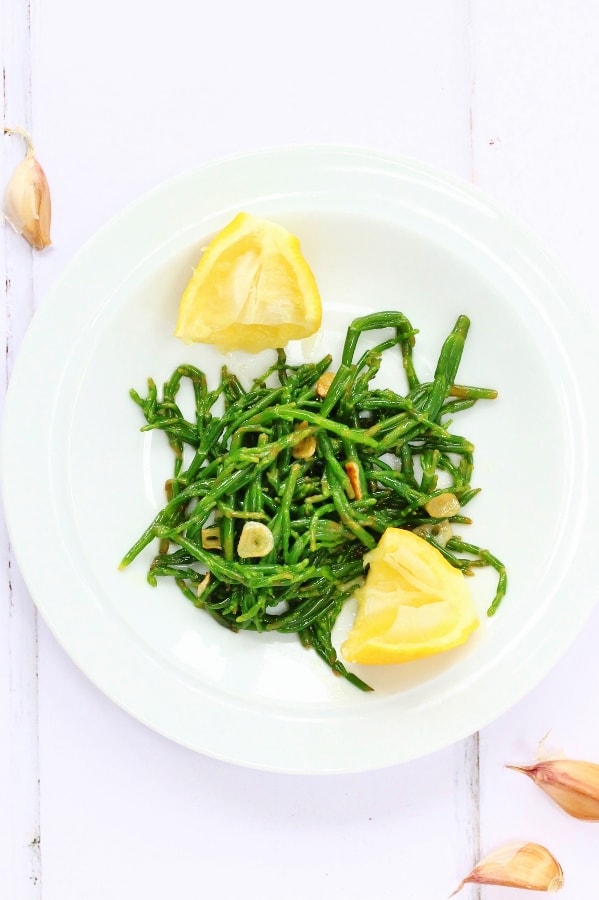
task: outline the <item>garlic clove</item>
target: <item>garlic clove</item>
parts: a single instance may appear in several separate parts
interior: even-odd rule
[[[507,768],[524,773],[566,812],[573,817],[587,821],[599,821],[599,765],[584,760],[560,759],[544,759],[533,765],[527,766],[508,765]]]
[[[261,523],[254,521],[249,521],[245,523],[241,532],[237,548],[237,552],[240,558],[263,557],[267,555],[274,548],[274,537],[269,528]]]
[[[414,533],[421,537],[432,536],[441,547],[445,547],[447,543],[453,536],[453,530],[451,524],[446,518],[437,522],[425,523],[413,529]]]
[[[43,169],[35,157],[34,150],[30,137],[24,130],[4,128],[5,133],[22,135],[26,142],[26,156],[15,168],[5,189],[3,205],[4,216],[13,229],[27,240],[35,249],[40,250],[50,245],[51,203],[49,185]]]
[[[447,518],[459,513],[460,509],[460,503],[454,493],[446,492],[435,496],[428,501],[425,505],[425,509],[432,518]]]
[[[331,371],[327,371],[321,375],[316,384],[316,395],[321,398],[325,398],[335,377],[336,373]]]
[[[220,526],[216,525],[206,527],[202,528],[201,533],[201,541],[203,549],[212,550],[217,550],[222,549]]]
[[[208,587],[210,582],[210,572],[207,572],[202,580],[198,583],[197,588],[197,598],[200,599],[203,594]]]
[[[313,434],[309,434],[292,447],[291,454],[295,459],[309,459],[315,455],[317,446],[317,441]],[[295,427],[294,431],[301,431],[309,427],[307,421],[302,421]]]
[[[468,883],[495,885],[548,892],[556,892],[563,887],[564,879],[561,866],[546,848],[536,843],[529,842],[504,845],[485,857],[460,884],[451,896],[455,895]]]

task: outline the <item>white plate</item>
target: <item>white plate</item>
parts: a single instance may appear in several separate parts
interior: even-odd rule
[[[588,466],[599,450],[597,417],[587,417],[595,405],[597,329],[585,307],[544,250],[521,226],[476,189],[419,164],[365,151],[337,148],[296,148],[239,157],[203,167],[156,189],[110,223],[79,253],[37,312],[17,360],[8,394],[3,434],[2,485],[9,528],[19,565],[41,614],[68,654],[109,697],[153,729],[203,753],[250,767],[302,773],[347,772],[380,768],[429,753],[480,728],[516,702],[545,675],[581,627],[594,602],[598,485]],[[194,362],[216,379],[222,358],[209,348],[185,346],[172,336],[179,297],[206,239],[241,209],[278,220],[297,234],[320,285],[324,307],[324,329],[317,339],[292,349],[300,359],[339,350],[349,320],[369,310],[399,307],[420,331],[415,356],[423,378],[431,373],[441,343],[461,312],[473,320],[458,380],[498,388],[501,397],[462,414],[453,427],[476,442],[474,483],[484,489],[469,508],[475,521],[463,535],[488,547],[507,563],[510,579],[509,593],[493,620],[483,614],[495,588],[493,573],[481,572],[471,581],[483,621],[477,635],[464,647],[428,661],[361,672],[377,690],[365,695],[335,676],[292,637],[233,635],[216,625],[167,584],[152,590],[144,578],[150,551],[121,573],[117,562],[162,505],[162,486],[170,461],[163,434],[140,434],[140,415],[127,394],[131,386],[143,391],[148,375],[162,381],[180,361]],[[242,373],[250,370],[248,359],[239,353],[227,361]],[[350,607],[339,628],[349,627]]]

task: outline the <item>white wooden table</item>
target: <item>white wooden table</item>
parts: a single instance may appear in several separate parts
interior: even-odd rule
[[[28,127],[52,188],[54,246],[38,255],[5,226],[0,232],[5,360],[1,377],[6,384],[30,319],[53,283],[85,241],[117,211],[171,175],[234,152],[278,145],[328,142],[371,147],[423,160],[476,184],[521,217],[559,258],[577,286],[599,310],[597,271],[599,12],[590,0],[502,0],[371,1],[311,0],[292,5],[266,0],[202,3],[174,0],[161,7],[134,0],[81,5],[67,0],[0,0],[0,52],[3,70],[3,123]],[[110,900],[253,896],[266,900],[340,898],[446,898],[481,854],[508,840],[531,839],[547,845],[565,869],[564,900],[595,896],[597,879],[597,827],[569,819],[527,781],[504,768],[504,763],[531,761],[544,734],[567,754],[599,761],[597,611],[551,674],[517,706],[479,734],[422,760],[365,775],[313,777],[272,774],[238,768],[187,751],[143,727],[103,696],[75,667],[35,613],[3,530],[0,626],[0,897],[7,900]],[[1,140],[1,181],[5,183],[22,150],[18,140]],[[467,887],[462,895],[470,898],[520,896],[517,890]]]

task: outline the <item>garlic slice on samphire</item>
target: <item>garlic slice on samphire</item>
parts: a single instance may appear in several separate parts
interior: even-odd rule
[[[526,775],[569,815],[582,820],[593,822],[599,821],[599,765],[581,760],[555,758],[541,760],[533,765],[526,766],[508,765],[507,768],[520,772]]]
[[[268,555],[274,546],[274,538],[273,534],[268,527],[261,523],[253,520],[245,523],[241,532],[237,548],[237,552],[239,557],[244,559],[254,557],[260,558]]]
[[[460,884],[451,896],[455,896],[467,883],[472,883],[511,887],[551,893],[563,888],[564,880],[562,867],[546,848],[536,843],[529,842],[504,845],[485,857]]]
[[[51,203],[49,186],[45,173],[36,158],[30,135],[22,128],[4,128],[5,134],[18,134],[26,141],[26,156],[15,168],[5,189],[3,208],[4,216],[13,229],[27,240],[32,247],[40,251],[50,245]]]

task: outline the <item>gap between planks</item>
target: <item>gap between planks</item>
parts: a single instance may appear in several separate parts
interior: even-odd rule
[[[2,553],[4,584],[1,615],[5,662],[1,682],[4,694],[1,709],[8,738],[2,757],[5,822],[4,850],[6,862],[3,884],[12,900],[41,900],[40,768],[38,720],[38,624],[37,613],[15,564],[7,534],[2,525]],[[2,110],[3,126],[21,126],[31,131],[32,107],[32,83],[31,38],[32,10],[30,0],[0,0],[3,71]],[[33,250],[3,225],[2,259],[4,294],[4,315],[1,327],[4,333],[5,356],[2,377],[4,394],[20,344],[34,311],[34,271]],[[2,138],[2,171],[8,173],[24,154],[18,139]]]

